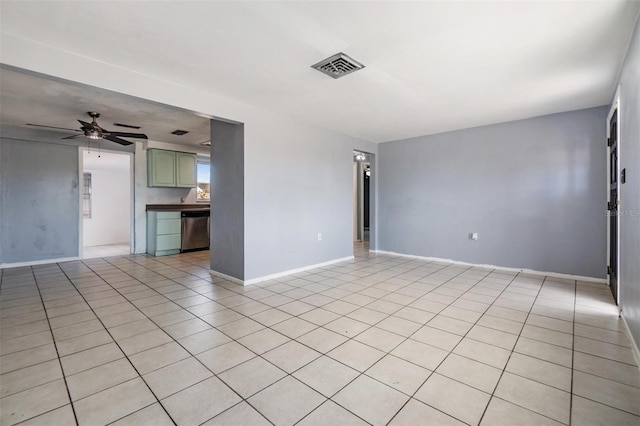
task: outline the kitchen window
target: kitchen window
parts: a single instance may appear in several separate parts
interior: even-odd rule
[[[92,182],[91,173],[83,173],[83,190],[82,194],[83,198],[83,218],[91,218],[91,213],[92,209],[91,202],[91,190]]]
[[[197,202],[210,202],[210,163],[198,161],[197,166]]]

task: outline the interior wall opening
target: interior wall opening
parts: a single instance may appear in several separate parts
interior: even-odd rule
[[[371,245],[371,239],[373,229],[372,210],[373,201],[372,194],[372,189],[373,185],[372,172],[373,155],[371,154],[359,151],[353,151],[353,231],[354,255],[369,252]]]
[[[81,258],[92,258],[109,256],[126,255],[132,253],[132,176],[131,169],[132,155],[128,153],[81,148],[80,204],[81,212],[80,218],[81,240],[80,254]]]

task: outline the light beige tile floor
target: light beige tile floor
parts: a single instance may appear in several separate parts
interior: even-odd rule
[[[243,288],[208,274],[209,251],[154,258],[128,255],[2,270],[0,295],[0,424],[100,425],[105,424],[251,425],[466,424],[474,425],[553,424],[640,424],[640,373],[607,285],[373,254],[356,245],[356,259]]]

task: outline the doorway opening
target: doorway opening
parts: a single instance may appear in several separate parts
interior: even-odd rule
[[[353,151],[353,233],[354,255],[358,255],[367,254],[370,250],[372,241],[373,219],[373,200],[371,196],[373,184],[372,172],[373,154],[366,153],[359,151]]]
[[[132,154],[112,151],[100,151],[81,148],[80,157],[81,162],[80,191],[80,257],[84,259],[90,258],[126,255],[132,253],[131,246],[132,240]]]

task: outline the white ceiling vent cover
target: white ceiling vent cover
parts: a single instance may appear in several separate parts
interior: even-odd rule
[[[312,67],[325,74],[335,79],[339,78],[364,68],[365,66],[343,53],[338,53],[312,66]]]

